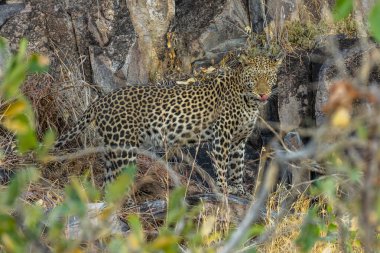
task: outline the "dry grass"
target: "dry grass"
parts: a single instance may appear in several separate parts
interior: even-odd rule
[[[32,103],[36,116],[38,136],[42,137],[44,132],[49,128],[55,129],[59,132],[72,124],[93,99],[87,83],[83,82],[83,74],[78,64],[65,64],[62,59],[60,80],[54,80],[50,75],[33,76],[28,79],[24,87],[23,91]],[[258,252],[300,252],[295,242],[299,235],[306,216],[311,205],[323,204],[303,195],[298,198],[287,212],[279,219],[275,218],[282,209],[282,201],[291,194],[292,190],[279,186],[275,192],[270,195],[266,204],[266,217],[258,223],[273,229],[266,238],[258,242],[258,238],[252,238],[246,243],[246,247],[257,246]],[[97,154],[89,154],[78,159],[40,165],[42,173],[41,179],[36,183],[31,185],[23,197],[26,202],[36,204],[48,209],[55,207],[63,201],[64,196],[63,189],[70,182],[72,178],[85,177],[98,187],[102,184],[103,169],[104,165]],[[311,16],[306,10],[302,15],[308,20],[307,24],[297,21],[290,21],[284,24],[281,31],[275,27],[270,32],[288,52],[299,48],[310,49],[314,47],[318,36],[326,35],[332,33],[343,33],[355,37],[357,29],[351,18],[328,28],[320,19]],[[140,154],[137,161],[139,170],[132,193],[137,204],[155,200],[162,200],[166,201],[170,192],[175,186],[166,168],[153,159]],[[248,207],[239,205],[226,207],[217,202],[205,202],[201,204],[202,210],[194,220],[198,225],[198,230],[202,230],[203,225],[206,221],[211,228],[204,241],[206,246],[217,244],[223,240],[226,233],[234,229],[244,216]],[[12,148],[14,144],[13,136],[1,131],[0,138],[0,147],[6,147],[0,161],[0,168],[14,171],[33,163],[33,157],[16,155]],[[211,188],[191,176],[197,173],[195,165],[190,162],[177,164],[173,166],[181,184],[186,186],[187,196],[211,192]],[[151,238],[155,237],[163,219],[158,219],[149,213],[142,213],[144,228]],[[311,252],[341,252],[341,248],[338,242],[318,241],[314,246]],[[81,142],[82,146],[97,146],[97,142],[94,132],[91,128]],[[236,55],[232,55],[232,60],[225,58],[218,68],[225,68],[236,63]],[[125,208],[120,213],[124,218],[137,210]],[[352,245],[352,252],[364,252],[360,245]],[[276,52],[278,48],[274,47],[268,51]],[[67,148],[78,147],[75,143]],[[175,80],[179,76],[169,76]],[[356,232],[358,228],[349,228]]]
[[[331,1],[317,0],[311,1],[299,1],[297,4],[297,12],[289,18],[285,20],[280,16],[280,9],[276,12],[275,16],[268,26],[265,30],[265,34],[253,34],[253,41],[255,46],[261,45],[276,53],[280,49],[288,54],[302,50],[310,51],[322,45],[327,36],[341,34],[348,38],[357,38],[359,33],[357,24],[355,18],[351,15],[344,19],[338,22],[334,22],[330,11],[332,6]]]
[[[72,177],[82,177],[86,175],[96,186],[100,186],[103,170],[103,165],[96,154],[86,156],[79,159],[42,166],[42,177],[39,182],[30,186],[23,198],[29,203],[33,203],[48,209],[53,208],[63,201],[63,189],[70,181]],[[277,224],[272,235],[266,240],[257,246],[258,252],[299,252],[294,242],[299,235],[301,227],[310,205],[310,199],[303,197],[299,198],[292,206],[292,211],[287,213],[280,221],[273,219],[273,213],[279,213],[281,201],[290,191],[281,187],[270,197],[266,207],[267,216],[263,223],[267,227]],[[166,200],[171,190],[174,186],[165,168],[150,158],[141,155],[138,160],[139,171],[133,193],[137,204],[159,199]],[[207,220],[212,227],[212,231],[204,239],[206,246],[214,245],[220,242],[224,237],[242,218],[246,211],[240,207],[226,209],[219,203],[204,202],[202,206],[203,210],[195,220],[199,225],[199,231]],[[198,194],[211,191],[200,182],[190,178],[189,174],[178,174],[182,185],[187,185],[187,196]],[[140,215],[143,221],[144,228],[147,233],[148,238],[154,239],[157,235],[157,231],[162,222],[162,218],[158,219],[150,214],[146,213]],[[2,166],[7,165],[10,169],[20,167],[20,163],[29,163],[28,158],[21,159],[13,154],[7,154],[2,161]],[[318,242],[311,252],[341,252],[338,243]],[[136,211],[126,208],[120,213],[123,218]],[[362,252],[362,248],[354,246],[354,252]],[[191,168],[191,164],[179,165]],[[189,173],[190,170],[181,170]]]

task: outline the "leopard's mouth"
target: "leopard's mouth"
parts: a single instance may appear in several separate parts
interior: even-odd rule
[[[272,93],[261,93],[257,94],[254,94],[259,103],[264,104],[265,104],[269,101],[271,94]]]
[[[266,103],[269,99],[270,95],[268,94],[263,94],[247,93],[242,94],[250,99],[257,101],[261,103]]]
[[[259,94],[259,100],[263,102],[265,102],[269,99],[269,95],[267,94]]]

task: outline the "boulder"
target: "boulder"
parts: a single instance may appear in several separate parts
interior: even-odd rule
[[[23,3],[6,4],[5,2],[0,2],[0,3],[2,6],[0,9],[0,27],[10,18],[15,15],[19,13],[25,8],[25,4]]]
[[[297,52],[297,53],[289,55],[284,60],[283,64],[278,74],[278,112],[281,131],[286,132],[302,127],[310,126],[314,125],[312,116],[314,98],[313,100],[313,88],[310,73],[310,62],[305,52]]]
[[[315,101],[315,115],[316,125],[319,126],[325,123],[327,119],[327,117],[323,110],[323,108],[329,98],[329,90],[334,81],[344,78],[360,77],[360,67],[362,63],[363,57],[367,57],[372,54],[376,48],[380,48],[377,44],[370,43],[363,48],[363,45],[360,45],[358,41],[352,39],[338,38],[339,49],[341,50],[340,54],[344,62],[344,66],[346,73],[341,73],[339,72],[333,59],[327,59],[323,64],[320,70]],[[364,85],[376,83],[380,82],[380,66],[373,66],[369,70],[368,81],[360,82]],[[360,105],[356,103],[355,107],[358,108]]]
[[[224,0],[210,1],[206,3],[202,0],[186,1],[176,1],[176,14],[172,30],[175,34],[175,49],[178,59],[181,63],[182,71],[190,73],[192,67],[196,67],[214,62],[218,62],[227,51],[245,46],[247,35],[244,29],[249,26],[249,21],[247,9],[243,1]]]

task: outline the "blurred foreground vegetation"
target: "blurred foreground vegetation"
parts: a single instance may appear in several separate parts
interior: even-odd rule
[[[215,252],[343,252],[380,252],[380,85],[369,86],[357,77],[345,77],[335,83],[326,106],[326,113],[330,120],[324,125],[307,133],[311,140],[304,150],[299,150],[280,157],[273,156],[268,170],[272,172],[263,181],[242,223],[232,222],[233,215],[226,204],[222,204],[216,211],[209,211],[203,203],[190,206],[185,201],[186,187],[179,187],[168,193],[167,210],[162,220],[148,223],[139,213],[128,213],[124,216],[129,228],[116,234],[111,231],[114,214],[123,211],[123,202],[136,174],[136,170],[132,168],[107,187],[104,197],[90,180],[88,175],[72,179],[63,192],[55,193],[49,188],[50,199],[54,199],[52,207],[47,207],[42,199],[33,197],[31,192],[41,190],[43,178],[39,169],[54,158],[48,152],[55,139],[55,134],[49,130],[41,136],[35,130],[35,114],[30,103],[20,90],[27,76],[46,72],[49,62],[44,56],[27,53],[27,41],[23,39],[16,54],[9,57],[3,70],[0,74],[1,127],[14,135],[17,142],[16,150],[19,158],[29,155],[35,161],[34,166],[28,165],[26,169],[17,170],[9,184],[0,186],[0,251],[9,252]],[[279,163],[296,163],[302,170],[316,163],[324,174],[314,180],[308,192],[300,194],[289,202],[292,190],[276,183],[274,179],[278,173]],[[376,40],[380,42],[380,2],[378,1],[369,15],[369,30]],[[347,18],[354,8],[354,1],[337,0],[333,14],[337,21]],[[98,215],[96,224],[87,211],[90,203],[98,203],[104,200],[108,204]],[[358,115],[353,114],[353,108],[358,99],[365,100],[371,107]],[[74,216],[80,221],[78,232],[73,234],[69,225]],[[253,217],[251,211],[265,208],[264,218]],[[380,51],[370,59],[372,65],[380,65]],[[0,39],[0,54],[7,54],[6,42]],[[7,156],[7,151],[3,148],[0,152],[1,159]]]

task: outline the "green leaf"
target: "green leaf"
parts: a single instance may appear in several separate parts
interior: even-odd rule
[[[0,252],[12,252],[19,253],[26,252],[26,240],[20,232],[17,226],[17,224],[15,220],[11,215],[1,214],[0,215],[0,243],[2,251]]]
[[[144,242],[144,234],[143,230],[142,225],[137,215],[130,215],[128,218],[128,224],[130,225],[131,229],[131,231],[135,234],[137,239],[138,239],[140,243]]]
[[[369,20],[370,31],[371,33],[378,42],[380,42],[380,1],[377,1],[377,2],[373,7],[370,13],[368,18]]]
[[[40,234],[42,229],[42,225],[41,220],[42,220],[44,215],[44,211],[42,207],[34,205],[26,205],[24,206],[23,207],[23,211],[25,219],[24,222],[25,226],[29,231],[31,233],[37,238],[38,238]]]
[[[355,183],[359,183],[359,185],[362,181],[363,175],[363,171],[360,169],[356,167],[353,168],[347,173],[351,181]]]
[[[186,190],[184,187],[180,187],[173,190],[170,195],[168,203],[168,212],[167,216],[166,225],[168,226],[177,222],[184,214],[186,210],[184,199],[185,194]]]
[[[36,54],[32,54],[29,59],[28,68],[28,72],[31,73],[37,73],[46,72],[48,69],[49,63],[49,59],[45,56]]]
[[[0,94],[4,95],[6,99],[14,99],[16,95],[20,94],[19,88],[25,79],[26,75],[27,63],[26,57],[27,43],[26,39],[22,39],[20,43],[18,52],[16,56],[10,58],[8,63],[4,74],[4,78],[0,87]]]
[[[20,152],[20,153],[24,153],[30,150],[37,148],[38,144],[37,138],[36,134],[34,130],[31,130],[27,132],[22,134],[17,134],[17,138],[18,148]]]
[[[64,232],[65,228],[65,222],[63,222],[62,217],[68,216],[68,212],[69,212],[68,206],[64,203],[57,206],[51,210],[47,219],[47,223],[49,228],[48,233],[48,237],[50,241],[54,242],[58,240],[60,240],[61,236]]]
[[[1,197],[5,202],[4,204],[10,207],[14,205],[16,200],[20,195],[24,189],[25,188],[32,182],[37,180],[39,178],[39,174],[37,170],[37,169],[30,168],[30,169],[21,170],[21,171],[17,173],[15,177],[11,182],[5,194],[6,195]]]
[[[7,45],[7,41],[6,38],[0,36],[0,50],[4,49],[4,47],[5,49]]]
[[[49,150],[53,145],[55,141],[56,136],[54,131],[52,129],[48,129],[47,132],[45,132],[42,142],[37,152],[37,155],[39,159],[43,161],[47,154]]]
[[[6,214],[0,214],[0,235],[7,232],[8,233],[16,230],[16,223],[14,219],[15,218],[10,215]]]
[[[21,64],[25,65],[26,62],[25,61],[27,49],[28,41],[24,38],[20,40],[19,47],[16,57],[16,59],[19,64]]]
[[[328,178],[326,178],[317,182],[317,186],[325,196],[329,198],[330,200],[334,200],[336,197],[336,193],[337,183],[335,179],[336,178],[330,177]]]
[[[303,252],[309,252],[317,241],[321,238],[321,233],[320,226],[319,224],[323,222],[318,216],[317,209],[315,208],[311,208],[313,209],[310,209],[306,218],[301,228],[301,231],[298,237],[295,242],[300,248],[302,253]]]
[[[49,130],[44,134],[43,142],[41,143],[45,146],[43,147],[49,148],[54,144],[56,135],[55,136],[55,132],[51,129],[47,129]]]
[[[327,230],[329,234],[334,233],[336,233],[338,230],[338,226],[334,223],[330,223],[327,228]]]
[[[66,193],[66,198],[65,203],[67,206],[69,211],[68,211],[70,215],[79,215],[77,216],[82,217],[86,214],[87,208],[88,198],[87,194],[85,190],[80,183],[76,178],[73,178],[72,182],[71,182],[70,186],[67,187],[65,191]]]
[[[253,225],[250,229],[249,232],[250,237],[253,237],[261,235],[264,231],[265,233],[265,226],[261,224],[257,224]]]
[[[110,253],[128,252],[129,252],[127,243],[124,238],[113,238],[109,244],[108,245],[108,249]]]
[[[353,0],[337,0],[333,9],[333,16],[335,21],[337,21],[341,20],[345,18],[352,12],[353,8]]]
[[[91,203],[95,203],[99,201],[100,201],[101,195],[99,191],[90,181],[84,179],[83,186],[87,195],[88,201]]]
[[[360,124],[357,129],[357,133],[360,139],[364,140],[368,140],[368,127],[363,124]],[[380,24],[379,22],[379,26],[380,28]],[[379,14],[380,16],[380,11]]]
[[[18,64],[14,58],[12,62],[11,60],[11,68],[7,69],[4,75],[4,78],[0,87],[0,94],[4,94],[5,99],[13,99],[20,94],[20,92],[19,88],[25,79],[26,77],[26,68],[25,64]]]
[[[118,175],[115,181],[111,183],[106,186],[106,192],[105,197],[107,202],[112,203],[120,203],[122,200],[127,194],[130,189],[131,186],[134,181],[134,178],[136,174],[136,166],[127,166],[120,175]]]

